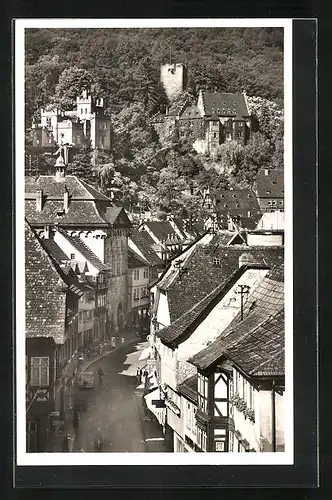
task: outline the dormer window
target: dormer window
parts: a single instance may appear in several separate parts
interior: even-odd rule
[[[271,191],[269,190],[266,191],[267,194],[271,194]]]
[[[73,253],[71,254],[70,255],[70,259],[73,260],[75,259],[75,254]]]

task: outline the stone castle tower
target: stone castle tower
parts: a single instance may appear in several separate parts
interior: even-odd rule
[[[181,63],[177,63],[175,64],[165,64],[161,66],[161,82],[163,85],[167,96],[169,101],[171,102],[185,89],[187,82],[187,69],[185,65]]]

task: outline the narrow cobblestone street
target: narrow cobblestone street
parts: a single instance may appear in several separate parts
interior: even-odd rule
[[[76,384],[74,392],[74,406],[79,409],[79,427],[72,451],[94,452],[94,439],[99,428],[101,433],[103,442],[103,452],[144,452],[148,451],[159,452],[171,451],[164,440],[160,426],[154,421],[148,422],[144,421],[144,412],[140,395],[136,390],[136,372],[140,353],[147,343],[137,341],[137,344],[126,345],[92,364],[87,371],[95,373],[101,367],[104,373],[104,378],[101,388],[96,383],[93,389],[80,389]]]

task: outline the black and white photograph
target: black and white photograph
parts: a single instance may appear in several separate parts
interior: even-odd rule
[[[15,22],[16,214],[16,333],[17,465],[164,464],[272,465],[293,464],[293,405],[292,106],[292,20],[282,19],[172,20],[22,19]]]

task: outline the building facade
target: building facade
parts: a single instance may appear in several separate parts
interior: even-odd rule
[[[39,124],[33,124],[32,129],[32,144],[35,151],[53,149],[58,145],[67,144],[77,147],[87,143],[91,145],[92,149],[111,150],[111,118],[105,114],[105,103],[103,98],[93,98],[85,89],[76,100],[76,109],[69,111],[62,111],[56,108],[52,109],[40,109],[41,119]]]

